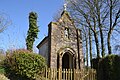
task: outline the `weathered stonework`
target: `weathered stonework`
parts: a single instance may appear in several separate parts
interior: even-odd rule
[[[52,68],[75,68],[79,69],[84,67],[84,60],[83,60],[84,58],[82,50],[82,46],[81,31],[74,26],[74,22],[73,21],[70,17],[67,11],[63,11],[62,15],[61,13],[61,18],[56,22],[52,22],[48,25],[49,29],[48,36],[46,39],[47,39],[48,47],[47,45],[48,49],[49,50],[45,50],[48,52],[44,53],[44,54],[48,54],[48,56],[46,56],[46,58],[48,62],[48,66]],[[46,40],[43,41],[37,46],[39,50],[42,50],[41,48],[45,45],[46,41],[45,43]],[[43,50],[44,51],[45,48],[43,48]],[[39,53],[43,55],[43,53]],[[44,44],[42,44],[43,42]]]

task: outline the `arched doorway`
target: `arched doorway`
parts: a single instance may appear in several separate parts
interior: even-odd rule
[[[62,58],[62,69],[73,69],[73,54],[72,56],[69,52],[65,52]]]

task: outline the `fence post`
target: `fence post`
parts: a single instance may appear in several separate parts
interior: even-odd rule
[[[68,80],[70,80],[70,73],[71,73],[69,68],[68,71]]]
[[[46,80],[47,80],[47,66],[45,69],[46,73],[45,74]]]
[[[65,69],[63,69],[62,74],[62,76],[63,80],[65,80]]]
[[[58,80],[57,77],[57,72],[58,72],[56,68],[56,79],[54,80]]]
[[[53,74],[52,73],[53,69],[51,67],[50,70],[50,80],[52,80]]]
[[[58,71],[58,80],[62,80],[61,76],[62,72],[61,70],[63,69],[59,68]]]
[[[73,73],[73,79],[76,80],[75,77],[76,79],[76,70],[74,68]]]
[[[73,70],[71,68],[70,70],[71,74],[70,72],[71,78],[70,76],[71,79],[70,80],[74,79],[73,78]]]

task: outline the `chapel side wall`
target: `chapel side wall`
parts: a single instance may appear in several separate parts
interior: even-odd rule
[[[44,44],[43,43],[41,47],[39,47],[39,54],[43,56],[43,58],[44,56],[48,65],[48,42],[47,40]]]

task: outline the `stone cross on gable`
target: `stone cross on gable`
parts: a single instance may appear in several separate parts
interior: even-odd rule
[[[67,8],[67,4],[64,4],[64,9],[66,12]]]
[[[69,0],[65,0],[64,9],[66,12],[67,8],[67,4],[71,1]]]

